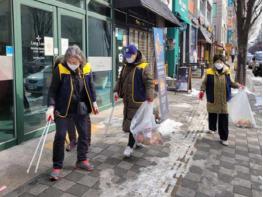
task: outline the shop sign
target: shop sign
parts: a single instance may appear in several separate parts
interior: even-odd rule
[[[0,56],[1,67],[0,72],[0,81],[12,80],[13,78],[13,61],[12,57],[8,56]]]
[[[67,49],[68,49],[69,45],[69,39],[65,38],[61,38],[61,54],[64,55],[65,54]]]
[[[104,71],[108,71],[112,70],[112,57],[96,57],[92,56],[94,57],[88,57],[88,60],[91,65],[92,71],[95,72]]]
[[[191,90],[191,68],[190,66],[188,67],[179,67],[178,70],[178,78],[176,84],[176,90],[179,91],[188,92],[188,90]]]
[[[6,56],[13,56],[13,47],[11,46],[6,46]]]
[[[45,59],[44,55],[45,55],[44,47],[44,43],[42,38],[38,35],[36,38],[36,41],[31,41],[30,44],[30,48],[32,52],[33,56],[33,60],[38,59]]]
[[[159,97],[160,107],[160,114],[162,119],[164,119],[166,118],[169,111],[168,105],[168,101],[166,85],[166,76],[165,67],[164,48],[164,38],[163,40],[164,34],[163,29],[159,28],[153,28],[154,34],[154,44],[155,50],[156,68],[158,80]]]
[[[53,37],[44,37],[44,46],[45,56],[53,56],[54,54],[54,50]]]

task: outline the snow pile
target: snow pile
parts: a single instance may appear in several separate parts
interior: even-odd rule
[[[158,128],[158,130],[161,134],[165,136],[166,135],[168,135],[174,132],[182,126],[183,124],[179,122],[173,121],[175,120],[168,119],[163,122],[161,124]]]
[[[193,106],[189,104],[185,103],[181,103],[183,104],[171,104],[168,106],[172,107],[185,108],[192,108]]]
[[[195,89],[191,89],[193,90],[188,94],[185,96],[197,97],[200,91]]]

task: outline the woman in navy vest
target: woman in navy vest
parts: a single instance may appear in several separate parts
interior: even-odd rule
[[[143,102],[147,101],[149,102],[153,102],[154,94],[154,89],[153,78],[150,66],[141,52],[135,46],[131,44],[126,47],[124,52],[125,62],[121,72],[120,76],[114,89],[114,97],[117,102],[118,97],[123,98],[124,109],[123,114],[123,123],[122,127],[123,131],[129,133],[129,138],[127,146],[123,153],[125,157],[130,157],[133,152],[133,148],[140,144],[136,144],[134,137],[130,130],[131,121],[139,108]]]
[[[206,92],[207,102],[208,119],[209,125],[209,129],[208,133],[213,134],[217,131],[217,121],[218,119],[218,130],[220,138],[220,142],[224,145],[228,146],[228,136],[229,132],[228,127],[228,114],[227,103],[231,98],[231,88],[243,88],[243,86],[235,82],[231,79],[230,70],[225,64],[224,57],[221,55],[215,55],[213,60],[214,64],[212,68],[207,69],[205,76],[202,83],[201,90],[199,94],[199,98],[202,99],[204,95],[204,92]]]
[[[69,127],[69,120],[73,120],[79,135],[78,142],[76,167],[83,170],[92,171],[93,167],[87,159],[86,154],[88,150],[88,132],[91,128],[91,125],[89,113],[98,113],[98,107],[96,103],[96,95],[92,77],[91,66],[86,61],[83,53],[78,46],[74,45],[69,47],[65,53],[63,61],[55,68],[54,68],[51,85],[49,89],[48,100],[48,109],[46,113],[46,119],[54,120],[56,124],[56,132],[53,147],[53,168],[50,176],[50,180],[54,181],[58,180],[63,167],[64,153],[64,145],[66,133]]]

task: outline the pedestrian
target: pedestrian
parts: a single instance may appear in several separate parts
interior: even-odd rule
[[[89,63],[87,63],[83,53],[77,45],[73,45],[68,48],[61,63],[55,68],[53,72],[51,85],[49,89],[48,100],[48,109],[46,113],[46,119],[54,120],[56,125],[56,131],[53,146],[53,167],[49,180],[54,181],[58,180],[63,167],[65,138],[69,125],[69,120],[72,119],[78,132],[77,158],[76,167],[83,170],[92,171],[93,167],[87,159],[86,154],[88,147],[88,134],[87,130],[90,129],[91,125],[89,113],[98,113],[98,107],[96,101],[96,95],[92,77],[91,67]]]
[[[206,93],[207,100],[207,104],[208,118],[209,129],[208,133],[213,134],[217,131],[217,121],[218,123],[218,130],[220,138],[220,142],[224,145],[228,146],[228,136],[229,132],[228,125],[228,114],[227,103],[231,98],[231,88],[245,88],[241,84],[233,82],[232,78],[231,80],[230,69],[224,64],[224,60],[222,55],[215,55],[213,59],[213,63],[214,63],[213,67],[207,70],[205,75],[201,86],[201,90],[199,94],[199,99],[203,100],[204,93]]]
[[[234,63],[236,53],[235,50],[234,46],[231,50],[231,55],[232,63]]]
[[[135,147],[136,143],[132,133],[131,134],[130,128],[131,122],[135,114],[141,105],[144,101],[153,102],[154,94],[154,89],[153,78],[151,72],[149,63],[147,63],[142,53],[135,46],[131,44],[126,47],[124,52],[125,62],[118,80],[114,90],[114,97],[117,101],[118,97],[123,98],[124,107],[123,116],[124,114],[122,127],[123,131],[129,133],[129,138],[127,146],[123,153],[125,157],[130,157],[133,152],[133,148]]]
[[[69,142],[66,148],[66,151],[70,152],[70,151],[74,150],[77,145],[77,141],[76,130],[75,125],[73,119],[69,119],[68,126],[68,132]],[[53,70],[57,67],[58,67],[59,64],[63,63],[64,56],[62,55],[60,56],[58,56],[55,60],[55,61],[54,65]]]

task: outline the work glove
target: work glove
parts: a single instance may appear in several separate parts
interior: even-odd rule
[[[203,100],[204,95],[204,91],[200,91],[199,94],[199,96],[198,96],[200,100]]]
[[[242,90],[245,89],[245,86],[241,84],[238,83],[238,88]]]
[[[98,114],[99,113],[99,109],[97,103],[95,102],[93,102],[93,109],[95,114]]]
[[[114,99],[114,101],[117,102],[119,97],[117,92],[115,92],[113,93]]]
[[[46,121],[54,121],[54,106],[49,106],[46,112]]]

